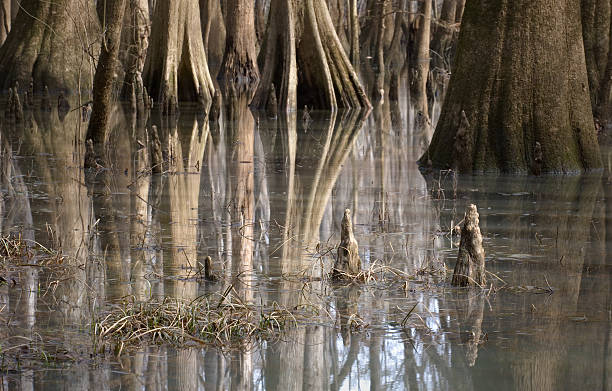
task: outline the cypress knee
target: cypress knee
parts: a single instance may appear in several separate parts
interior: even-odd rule
[[[361,262],[358,251],[358,244],[354,236],[351,218],[351,213],[349,209],[346,209],[341,224],[341,241],[338,250],[336,262],[334,263],[333,278],[337,279],[349,276],[355,276],[361,272]]]
[[[466,209],[463,226],[461,230],[461,236],[457,260],[452,279],[452,285],[457,286],[470,286],[474,285],[481,286],[485,284],[485,253],[482,244],[482,237],[479,226],[479,216],[477,208],[474,204],[470,204]]]

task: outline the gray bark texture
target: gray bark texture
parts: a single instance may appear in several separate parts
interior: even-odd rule
[[[608,0],[581,0],[582,29],[592,108],[596,118],[608,124],[612,119],[612,3]]]
[[[209,105],[215,89],[209,71],[202,36],[199,4],[197,0],[179,0],[175,1],[157,1],[152,20],[152,28],[143,75],[143,79],[149,93],[162,107],[165,112],[172,112],[176,107],[178,101],[198,101],[205,106]]]
[[[227,0],[227,13],[226,24],[227,30],[225,51],[219,77],[222,85],[229,94],[236,97],[244,93],[251,96],[255,89],[259,81],[259,72],[257,62],[254,5],[252,0]]]
[[[106,9],[105,12],[107,22],[104,28],[103,40],[101,45],[100,56],[98,62],[94,79],[93,98],[93,107],[86,136],[87,140],[92,140],[97,157],[101,157],[103,148],[108,136],[109,126],[109,119],[111,111],[111,94],[117,68],[119,64],[118,59],[126,0],[105,0]],[[92,161],[86,158],[86,162]]]
[[[150,29],[149,24],[150,20],[149,13],[148,4],[146,0],[128,0],[124,16],[122,35],[122,48],[120,54],[122,63],[125,69],[125,75],[123,84],[121,90],[121,100],[136,100],[131,104],[144,106],[149,96],[144,96],[144,87],[142,77],[149,40]]]
[[[465,213],[463,226],[461,229],[461,237],[457,260],[452,279],[452,285],[457,286],[477,286],[482,287],[485,283],[485,253],[482,244],[482,237],[479,226],[479,217],[476,205],[470,204],[467,208]]]
[[[11,0],[0,0],[0,47],[4,42],[9,32],[10,32],[12,19],[11,16]]]
[[[207,55],[210,72],[213,77],[218,74],[224,54],[226,34],[225,22],[222,14],[220,1],[216,0],[199,0],[201,16],[201,22],[204,48]]]
[[[99,25],[93,3],[89,1],[71,0],[44,1],[40,0],[23,0],[20,4],[21,11],[17,14],[4,44],[0,49],[0,90],[4,91],[18,83],[23,88],[27,87],[32,77],[36,91],[41,92],[46,85],[53,94],[60,90],[70,93],[91,88],[94,71],[91,47],[99,47],[94,42],[99,39]]]
[[[541,144],[541,172],[558,173],[570,173],[598,169],[602,166],[591,108],[578,1],[544,0],[497,1],[493,2],[474,0],[466,4],[460,33],[454,70],[436,130],[428,150],[420,160],[421,164],[442,169],[457,169],[461,172],[475,172],[534,173],[536,142]],[[469,124],[462,135],[458,134],[462,110]]]
[[[361,261],[359,255],[359,251],[358,244],[354,236],[353,232],[351,216],[351,211],[346,208],[341,225],[341,240],[338,248],[337,257],[333,269],[333,278],[340,279],[357,275],[361,272]]]
[[[252,103],[254,107],[262,109],[267,105],[271,84],[275,85],[280,110],[285,112],[295,110],[300,105],[323,109],[371,107],[362,85],[347,56],[333,25],[326,3],[322,0],[271,0],[268,28],[262,50],[263,63],[261,81]]]

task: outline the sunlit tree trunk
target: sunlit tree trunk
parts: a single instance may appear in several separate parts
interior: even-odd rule
[[[42,91],[46,84],[52,93],[60,89],[65,90],[70,93],[91,88],[93,75],[92,46],[99,47],[93,43],[99,39],[99,26],[94,7],[93,2],[76,0],[61,0],[50,2],[39,0],[24,0],[18,5],[21,10],[13,22],[6,40],[0,49],[0,90],[6,90],[18,81],[21,88],[27,88],[32,77],[37,91]]]
[[[197,101],[205,106],[209,105],[215,90],[209,71],[202,35],[199,4],[197,0],[178,0],[176,1],[157,1],[152,20],[152,28],[143,76],[144,83],[153,99],[159,103],[164,111],[172,113],[176,109],[179,100],[188,101]]]
[[[3,44],[9,32],[10,32],[12,19],[11,16],[11,0],[0,0],[0,46]]]
[[[228,0],[227,3],[228,8],[226,12],[227,16],[226,21],[227,30],[225,52],[222,63],[219,78],[224,85],[226,92],[233,96],[237,96],[244,93],[251,95],[256,87],[259,80],[259,72],[257,62],[254,7],[253,0]]]
[[[150,20],[148,2],[145,0],[127,0],[122,32],[122,49],[120,54],[122,63],[125,69],[125,74],[123,84],[121,88],[121,99],[128,101],[134,100],[132,104],[141,110],[144,103],[142,74],[148,47],[150,29],[149,24]]]
[[[375,57],[377,66],[377,72],[375,87],[377,95],[380,99],[384,98],[385,92],[384,93],[385,79],[385,61],[384,57],[385,47],[385,39],[386,23],[385,21],[387,18],[386,14],[390,4],[390,0],[383,0],[379,6],[380,10],[380,14],[378,18],[378,33],[377,33]]]
[[[416,60],[415,69],[413,72],[413,76],[410,81],[410,90],[411,100],[414,106],[414,110],[421,113],[425,118],[429,118],[429,113],[427,97],[427,82],[429,74],[429,70],[430,56],[429,52],[430,46],[430,31],[432,7],[432,0],[424,0],[420,5],[419,10],[419,14],[417,18],[418,27],[416,41]]]
[[[264,46],[262,76],[260,85],[253,101],[253,105],[258,108],[265,108],[268,101],[271,85],[275,85],[280,110],[285,111],[295,110],[299,105],[306,104],[311,107],[333,109],[340,107],[370,107],[369,101],[336,33],[326,5],[323,0],[272,0],[268,28]]]
[[[601,162],[588,93],[589,89],[582,40],[579,5],[576,1],[539,0],[489,3],[477,1],[467,3],[461,28],[454,70],[439,121],[429,149],[420,160],[421,164],[444,169],[453,168],[463,172],[480,172],[487,171],[521,173],[556,172],[575,172],[601,168]]]
[[[349,0],[349,15],[350,23],[349,21],[350,33],[350,59],[353,66],[356,72],[359,72],[360,66],[359,34],[360,30],[359,21],[358,0]]]
[[[109,119],[111,112],[111,95],[114,81],[118,65],[118,56],[121,40],[121,33],[126,0],[105,0],[106,8],[104,12],[106,16],[106,23],[103,27],[104,34],[94,80],[93,91],[93,108],[90,119],[86,137],[87,140],[92,140],[94,147],[98,151],[97,155],[101,157],[101,150],[108,137],[109,127]],[[91,162],[92,158],[84,160],[86,163]]]
[[[226,30],[225,23],[221,9],[220,1],[216,0],[199,0],[200,6],[202,31],[204,47],[207,55],[210,72],[213,78],[218,74],[225,50]]]

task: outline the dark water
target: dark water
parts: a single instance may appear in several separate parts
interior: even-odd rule
[[[449,173],[426,181],[415,166],[429,134],[418,129],[405,103],[384,102],[365,119],[358,113],[310,113],[311,122],[300,113],[276,120],[257,118],[239,103],[228,107],[219,126],[185,108],[177,122],[152,116],[146,120],[133,118],[120,107],[114,113],[108,167],[86,175],[82,170],[84,125],[75,110],[61,122],[55,113],[32,113],[25,125],[2,125],[1,233],[19,232],[27,239],[61,249],[77,272],[49,286],[50,276],[31,266],[7,276],[10,283],[0,285],[0,369],[0,389],[45,389],[214,390],[237,389],[303,390],[416,389],[430,390],[497,389],[546,390],[571,389],[612,390],[612,309],[611,305],[612,187],[606,174],[568,177],[454,177]],[[168,346],[146,346],[121,356],[91,356],[91,324],[127,295],[139,300],[169,296],[188,300],[224,289],[234,275],[245,274],[242,294],[254,303],[279,303],[288,307],[308,303],[326,309],[328,316],[287,331],[280,340],[227,351],[211,348],[174,349]],[[410,283],[382,281],[351,287],[333,286],[315,279],[306,284],[296,276],[317,275],[334,260],[324,250],[336,244],[344,208],[351,208],[363,266],[386,264],[416,277]],[[489,276],[487,290],[452,289],[448,283],[457,252],[450,233],[470,202],[478,206],[489,270],[499,277]],[[152,123],[158,127],[168,164],[163,175],[149,175],[147,142]],[[190,278],[193,264],[210,254],[222,279],[217,284]],[[612,159],[610,148],[602,148],[609,170]],[[363,327],[351,328],[347,321],[358,317]],[[402,320],[414,306],[414,312],[402,328]]]

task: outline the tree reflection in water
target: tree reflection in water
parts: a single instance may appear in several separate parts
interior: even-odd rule
[[[225,102],[221,123],[212,122],[185,107],[178,118],[137,118],[118,107],[113,113],[107,167],[88,173],[81,171],[84,129],[75,111],[60,121],[55,112],[31,113],[25,125],[2,125],[1,233],[6,234],[21,226],[24,236],[48,246],[60,247],[77,271],[45,295],[38,291],[47,277],[34,266],[19,272],[17,285],[0,285],[1,320],[11,319],[1,337],[52,335],[47,351],[85,352],[90,340],[86,330],[97,313],[129,296],[138,301],[166,296],[188,301],[232,285],[234,298],[254,304],[275,302],[288,307],[313,305],[327,312],[327,324],[306,324],[291,330],[280,340],[225,353],[209,348],[179,350],[152,345],[97,366],[84,356],[63,371],[21,369],[3,376],[3,384],[21,388],[68,387],[78,389],[144,388],[149,389],[352,389],[368,387],[375,389],[491,389],[503,382],[522,389],[610,388],[610,264],[610,166],[603,176],[518,178],[512,177],[462,177],[457,181],[425,181],[415,166],[422,134],[414,130],[396,102],[380,102],[368,118],[357,112],[311,113],[312,123],[303,121],[301,112],[286,114],[273,121],[249,110],[243,98]],[[456,253],[447,234],[467,203],[478,204],[487,253],[487,267],[511,286],[552,286],[553,294],[520,293],[516,290],[478,291],[450,289],[443,283],[349,286],[332,285],[320,279],[333,260],[319,255],[337,242],[342,211],[350,207],[365,268],[379,261],[409,273],[445,264],[452,268]],[[150,126],[158,128],[167,163],[162,174],[150,175]],[[199,263],[209,254],[222,278],[217,284],[193,278]],[[399,322],[416,303],[415,313],[404,330]],[[367,332],[357,332],[356,318],[369,325]]]

